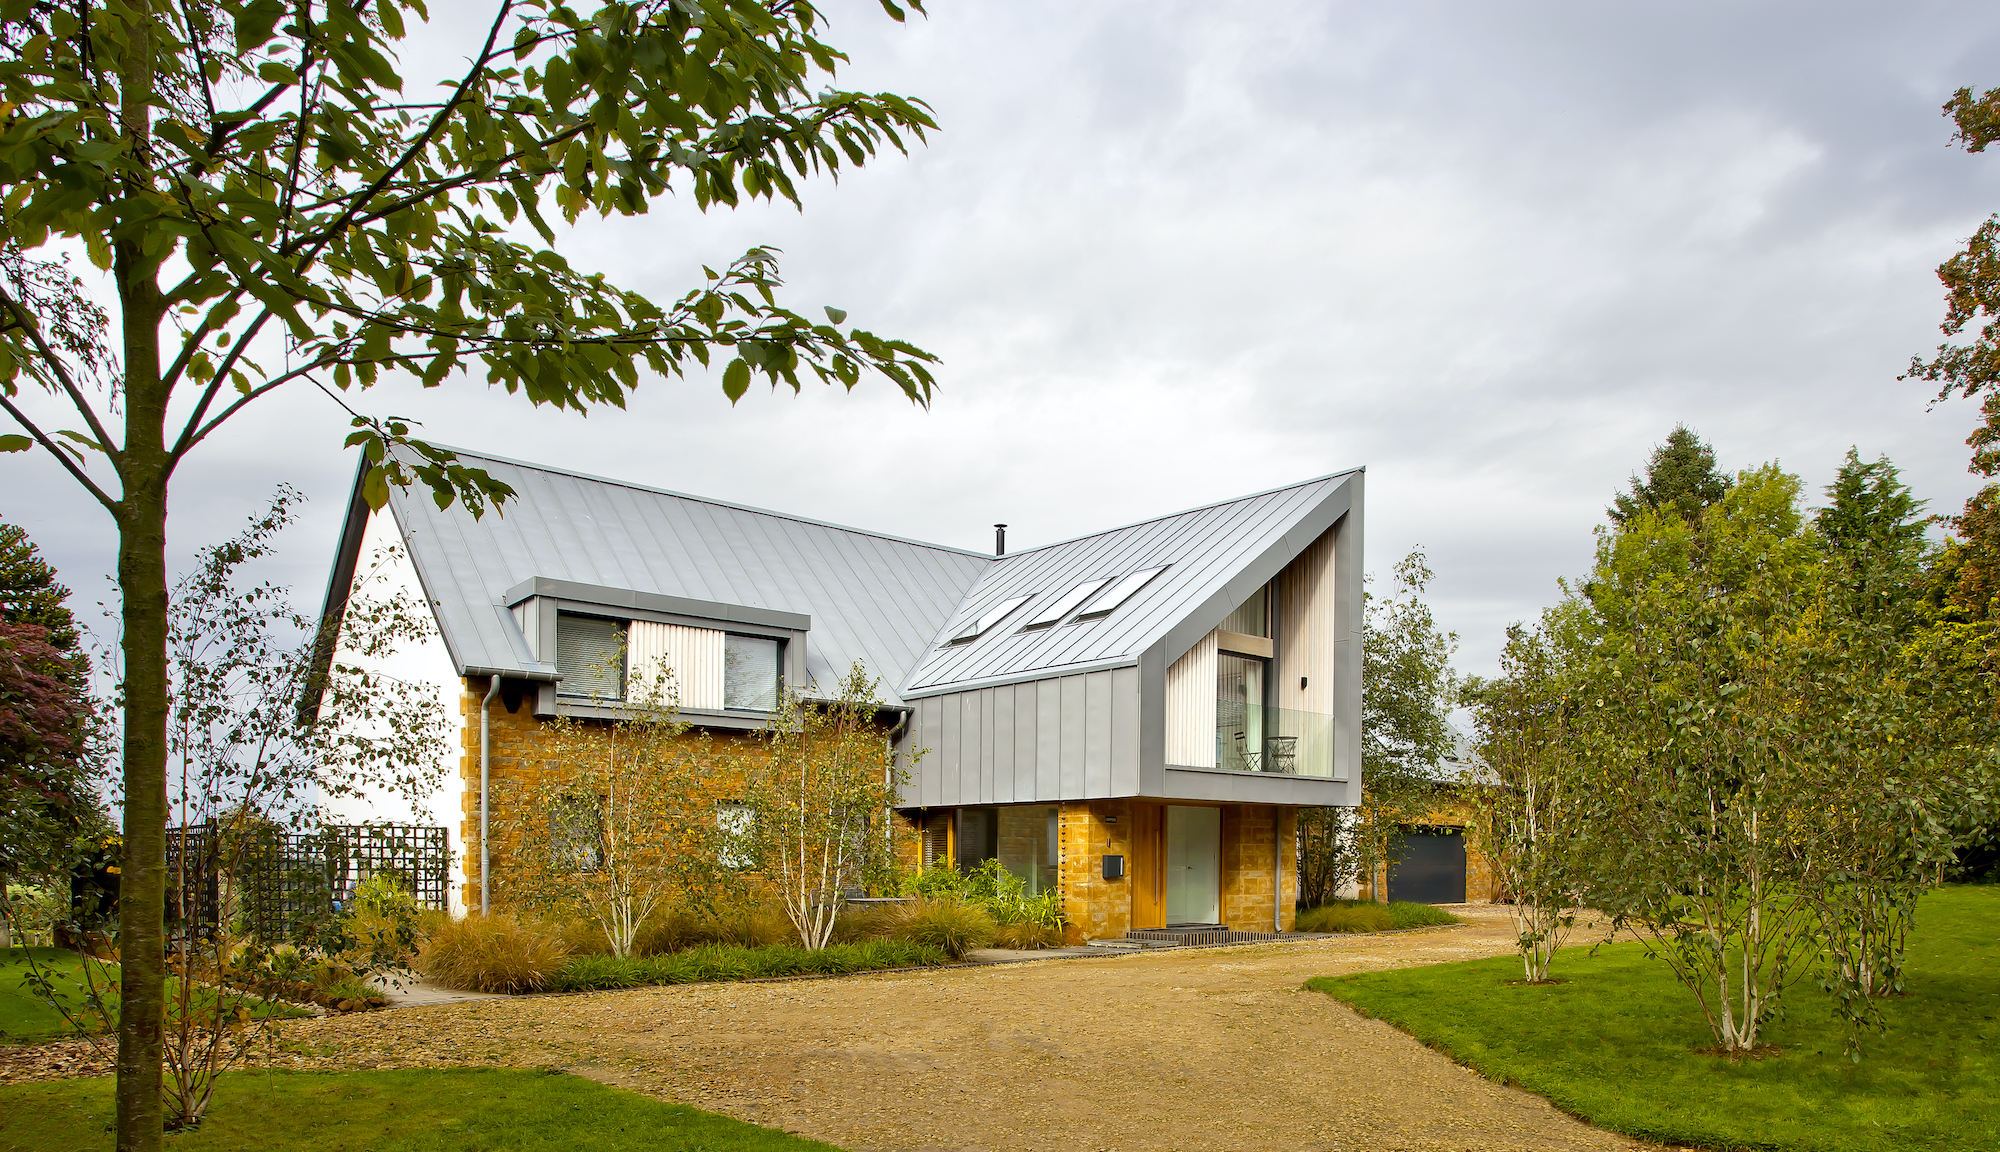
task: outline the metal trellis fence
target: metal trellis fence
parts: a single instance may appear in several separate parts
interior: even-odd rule
[[[446,827],[404,824],[325,825],[303,832],[266,824],[238,832],[210,823],[168,830],[169,916],[179,932],[212,933],[224,920],[241,925],[265,943],[308,940],[355,900],[357,891],[372,878],[385,877],[411,895],[418,907],[440,910],[448,908],[449,842]]]

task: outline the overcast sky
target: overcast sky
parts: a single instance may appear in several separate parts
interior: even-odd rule
[[[943,127],[928,147],[808,189],[805,212],[763,205],[702,218],[687,200],[580,229],[565,242],[576,261],[664,298],[753,243],[781,246],[793,307],[845,307],[855,322],[941,355],[936,404],[919,411],[883,383],[725,402],[713,378],[648,382],[625,413],[559,417],[465,379],[429,393],[387,385],[356,403],[418,419],[441,442],[981,550],[1000,520],[1021,548],[1364,464],[1368,469],[1368,564],[1379,574],[1417,545],[1430,553],[1440,620],[1462,635],[1461,669],[1490,673],[1502,628],[1553,600],[1556,578],[1584,570],[1605,504],[1678,420],[1698,430],[1730,470],[1776,458],[1818,490],[1850,444],[1891,457],[1935,510],[1952,511],[1976,485],[1964,469],[1971,404],[1926,409],[1927,390],[1895,379],[1912,355],[1934,347],[1942,305],[1933,270],[2000,202],[2000,159],[1954,151],[1938,106],[1959,85],[2000,85],[2000,10],[1988,5],[1079,3],[933,1],[932,16],[896,26],[869,0],[834,3],[831,39],[853,56],[841,86],[922,96]],[[342,412],[304,389],[260,405],[177,478],[171,500],[176,558],[229,533],[282,480],[313,498],[276,575],[318,598],[353,466]],[[26,526],[86,604],[102,597],[113,553],[110,521],[43,460],[0,457],[0,515]],[[445,4],[413,53],[441,67],[481,6]]]

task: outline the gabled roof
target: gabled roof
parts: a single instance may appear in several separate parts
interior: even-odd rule
[[[390,489],[389,506],[459,674],[551,679],[554,667],[534,659],[509,610],[509,594],[533,579],[809,616],[807,672],[828,688],[857,660],[881,680],[889,703],[987,684],[1129,665],[1158,644],[1173,661],[1346,510],[1345,472],[999,558],[479,453],[459,451],[460,460],[512,486],[517,496],[477,521],[458,504],[440,511],[426,491]],[[1022,625],[1084,580],[1118,578],[1161,565],[1165,569],[1109,614],[1023,633]],[[328,617],[343,612],[367,516],[359,474],[327,598]],[[1032,598],[971,643],[949,644],[965,625],[1011,597]]]
[[[858,659],[893,692],[895,683],[925,648],[993,557],[461,450],[461,462],[485,470],[514,489],[517,497],[477,521],[458,504],[440,511],[425,491],[391,489],[390,506],[459,674],[511,674],[546,679],[551,670],[530,660],[505,604],[507,590],[536,577],[810,616],[807,671],[824,687],[831,687]]]
[[[973,686],[1131,664],[1156,643],[1186,638],[1164,657],[1170,663],[1277,572],[1269,556],[1278,549],[1280,564],[1324,530],[1325,506],[1352,472],[1345,472],[1011,555],[991,565],[898,688],[906,699]],[[1023,630],[1038,612],[1083,582],[1122,576],[1163,566],[1163,570],[1107,616],[1078,622],[1074,613],[1051,628]],[[951,644],[967,624],[996,606],[1024,595],[1032,598],[973,642]],[[1283,549],[1287,535],[1308,524],[1311,533]],[[1193,629],[1179,627],[1204,610],[1216,620],[1201,619]],[[1271,572],[1249,574],[1261,559]]]

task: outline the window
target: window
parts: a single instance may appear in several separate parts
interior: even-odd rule
[[[604,853],[603,828],[603,798],[585,792],[567,792],[555,798],[549,813],[550,825],[549,845],[552,861],[559,869],[586,872],[602,870]]]
[[[1109,582],[1108,578],[1085,581],[1071,590],[1026,624],[1023,631],[1048,627],[1058,623],[1087,598]]]
[[[751,868],[754,864],[753,835],[755,827],[755,811],[750,805],[738,802],[725,802],[717,805],[716,822],[721,841],[716,859],[722,867],[739,871]]]
[[[1133,573],[1122,578],[1091,602],[1078,618],[1092,618],[1107,615],[1117,608],[1154,577],[1165,570],[1166,565]]]
[[[724,683],[723,700],[725,709],[771,712],[776,710],[780,683],[780,641],[771,638],[728,634],[724,644]]]
[[[625,622],[610,619],[561,613],[557,618],[557,664],[560,677],[559,694],[566,697],[617,701],[623,699],[625,686]]]
[[[1001,621],[1033,597],[1029,594],[1007,599],[985,612],[951,639],[950,643],[955,644],[966,643],[976,639]]]
[[[1268,627],[1267,598],[1266,588],[1260,588],[1221,624],[1221,630],[1259,637],[1270,637],[1271,633]]]
[[[1217,736],[1216,763],[1222,767],[1248,771],[1262,770],[1266,743],[1264,693],[1266,662],[1262,659],[1226,654],[1217,656]]]

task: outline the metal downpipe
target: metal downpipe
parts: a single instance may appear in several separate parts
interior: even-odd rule
[[[480,789],[479,812],[480,860],[480,910],[483,916],[490,912],[490,858],[488,838],[489,818],[490,744],[490,704],[499,689],[501,678],[496,674],[489,677],[489,688],[481,702],[480,721]]]

